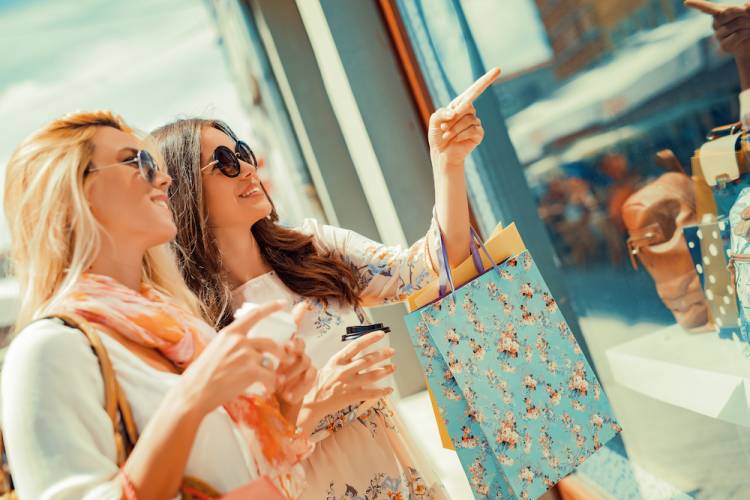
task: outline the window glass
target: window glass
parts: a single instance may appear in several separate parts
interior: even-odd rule
[[[398,0],[398,4],[414,51],[435,102],[446,102],[489,67],[500,66],[505,76],[493,88],[496,97],[493,112],[503,117],[540,217],[550,238],[589,351],[624,429],[617,453],[627,460],[641,498],[740,498],[750,482],[743,470],[750,462],[745,446],[750,438],[750,409],[744,391],[750,380],[750,352],[742,299],[750,293],[743,254],[750,253],[745,238],[750,231],[750,195],[744,157],[746,142],[730,128],[712,133],[712,129],[739,121],[740,78],[734,58],[720,50],[710,16],[689,10],[676,0],[571,0],[566,2],[519,0]],[[616,479],[603,473],[593,479],[612,494]],[[472,167],[478,176],[494,166],[474,157]],[[481,213],[483,189],[472,189],[473,204]],[[518,164],[510,158],[497,158],[497,164]],[[733,254],[735,273],[726,270]]]

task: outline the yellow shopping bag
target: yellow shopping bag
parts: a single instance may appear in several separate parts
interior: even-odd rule
[[[505,228],[498,224],[485,245],[495,263],[500,263],[523,252],[526,248],[515,225],[512,224]],[[439,284],[437,279],[432,282],[407,298],[407,304],[409,313],[419,309],[439,298]],[[477,277],[477,271],[471,256],[455,268],[451,268],[456,289]],[[454,449],[449,436],[446,426],[431,390],[426,380],[426,384],[437,423],[443,448]],[[493,265],[483,253],[481,257],[486,270]]]

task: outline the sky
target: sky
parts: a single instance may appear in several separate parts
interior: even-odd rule
[[[0,165],[3,169],[15,146],[25,137],[47,121],[71,111],[97,109],[110,109],[123,116],[130,125],[142,130],[149,130],[179,116],[221,116],[241,133],[249,127],[228,72],[215,29],[202,0],[139,0],[117,1],[95,0],[57,1],[47,0],[3,1],[0,5],[0,121],[3,131],[0,135]],[[0,227],[0,246],[6,246],[8,241],[4,215]]]
[[[179,116],[210,116],[223,118],[241,135],[249,134],[251,128],[229,74],[216,30],[203,0],[0,0],[0,124],[0,167],[2,171],[16,145],[39,126],[66,113],[77,110],[110,109],[121,115],[134,127],[146,131]],[[463,0],[463,5],[487,65],[500,65],[508,73],[542,62],[551,56],[532,0]],[[0,248],[7,246],[8,239],[4,215],[0,219]],[[446,49],[459,61],[463,54],[449,40]],[[449,0],[429,0],[426,5],[437,8],[449,6]],[[456,20],[437,16],[438,24]],[[0,184],[5,174],[0,170]]]

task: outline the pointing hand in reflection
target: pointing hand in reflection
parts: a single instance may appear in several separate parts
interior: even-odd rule
[[[742,58],[750,56],[750,1],[744,5],[730,5],[713,3],[705,0],[686,0],[685,5],[710,15],[714,17],[713,28],[722,49],[729,54]]]

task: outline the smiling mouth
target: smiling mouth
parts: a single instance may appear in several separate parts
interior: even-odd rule
[[[261,188],[259,187],[251,187],[251,188],[247,190],[239,195],[240,198],[247,198],[253,196],[262,192]]]

